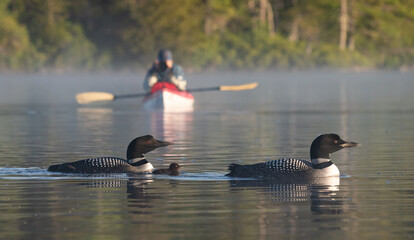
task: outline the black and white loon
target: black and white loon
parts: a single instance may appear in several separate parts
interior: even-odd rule
[[[155,168],[146,160],[144,154],[149,152],[157,148],[174,144],[170,142],[157,140],[152,135],[147,135],[136,138],[128,145],[127,152],[127,159],[111,157],[102,157],[80,160],[75,162],[53,165],[48,168],[48,171],[55,172],[78,173],[151,173]]]
[[[318,177],[340,177],[340,172],[336,165],[331,162],[330,155],[332,153],[338,151],[344,148],[357,146],[360,144],[353,142],[348,142],[342,139],[336,134],[324,134],[317,137],[312,143],[310,153],[311,161],[299,159],[288,158],[284,158],[256,164],[248,165],[231,164],[228,168],[230,172],[226,176],[234,177],[249,178],[271,179],[288,180],[308,179]]]

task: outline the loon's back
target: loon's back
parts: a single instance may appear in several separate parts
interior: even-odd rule
[[[100,158],[95,158],[80,160],[75,162],[59,164],[57,165],[53,165],[48,168],[48,171],[55,172],[78,173],[120,173],[133,172],[137,172],[136,168],[131,165],[125,160],[120,158],[110,157],[98,157]]]
[[[289,158],[281,158],[283,159],[274,160],[262,163],[247,165],[231,164],[228,168],[230,172],[226,176],[234,177],[251,178],[263,178],[282,179],[291,178],[295,179],[300,178],[307,178],[312,176],[315,170],[312,166],[311,162],[306,160]]]

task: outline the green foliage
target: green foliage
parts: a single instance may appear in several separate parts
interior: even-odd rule
[[[129,2],[120,1],[115,3],[115,8],[119,10],[117,14],[123,14],[127,13],[125,23],[119,27],[119,41],[116,45],[116,58],[120,59],[122,64],[133,63],[144,64],[146,65],[154,59],[158,50],[162,48],[170,48],[174,53],[174,58],[179,61],[189,64],[191,59],[187,57],[200,45],[203,45],[205,38],[203,31],[203,23],[204,9],[198,6],[201,2],[190,0],[174,1],[176,0],[153,0],[151,1],[141,1],[139,4],[133,1]]]
[[[390,0],[385,1],[371,1],[369,7],[362,5],[358,5],[358,8],[361,9],[356,34],[358,50],[373,59],[376,59],[375,63],[377,67],[397,68],[405,64],[412,65],[414,40],[414,1]]]
[[[0,69],[21,70],[34,70],[45,68],[69,70],[74,69],[98,69],[112,67],[117,69],[130,68],[145,68],[149,66],[160,48],[169,48],[173,51],[175,61],[187,68],[202,69],[210,68],[227,69],[249,69],[339,67],[413,68],[414,62],[414,0],[380,0],[348,1],[350,25],[349,34],[353,39],[354,49],[339,50],[339,16],[342,2],[329,0],[271,0],[276,34],[269,34],[268,26],[259,20],[260,1],[256,0],[99,0],[0,0]]]
[[[44,56],[36,51],[30,43],[28,32],[25,26],[18,23],[14,17],[4,9],[7,4],[7,1],[2,1],[0,7],[0,69],[6,69],[16,70],[20,69],[27,70],[31,70],[39,68],[41,66],[44,59]]]
[[[94,60],[95,46],[84,36],[82,26],[74,24],[68,21],[66,9],[69,3],[64,0],[30,0],[32,1],[15,0],[12,5],[19,19],[26,23],[32,43],[32,47],[41,52],[44,57],[44,66],[61,69],[70,69],[74,68],[89,69],[93,68]]]
[[[92,69],[94,66],[94,61],[95,46],[84,36],[82,28],[78,25],[69,24],[66,26],[62,26],[59,31],[54,31],[59,34],[53,37],[60,39],[61,45],[59,45],[57,50],[60,54],[56,54],[53,65],[58,68],[63,69],[72,67],[77,68]]]
[[[225,63],[223,57],[219,54],[220,44],[220,38],[219,34],[215,34],[215,35],[210,37],[209,41],[205,41],[198,45],[198,46],[192,54],[191,53],[192,66],[197,69],[208,68],[214,67]]]

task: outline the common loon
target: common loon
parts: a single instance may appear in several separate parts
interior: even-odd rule
[[[153,171],[152,173],[155,174],[162,174],[173,175],[173,176],[181,174],[180,173],[179,171],[180,165],[176,163],[171,163],[168,169],[158,169]]]
[[[146,160],[144,154],[149,152],[157,148],[174,144],[170,142],[157,140],[152,135],[147,135],[136,138],[128,144],[127,153],[127,160],[121,158],[109,157],[102,157],[80,160],[75,162],[53,165],[48,168],[48,171],[55,172],[80,173],[151,173],[154,169],[151,163]]]
[[[299,159],[288,158],[284,158],[256,164],[248,165],[231,164],[228,168],[229,172],[226,176],[234,177],[268,179],[289,180],[300,180],[321,177],[339,177],[340,173],[336,165],[331,162],[330,155],[332,153],[347,147],[354,147],[360,145],[360,144],[353,142],[348,142],[342,139],[336,134],[324,134],[317,137],[312,143],[310,150],[311,161]]]

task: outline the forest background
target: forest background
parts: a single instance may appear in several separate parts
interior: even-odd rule
[[[159,49],[168,48],[173,51],[175,61],[189,70],[232,70],[236,69],[261,70],[268,69],[361,68],[412,70],[414,66],[414,0],[409,0],[0,0],[0,71],[31,71],[54,70],[64,71],[79,70],[107,70],[144,69],[151,65]]]

